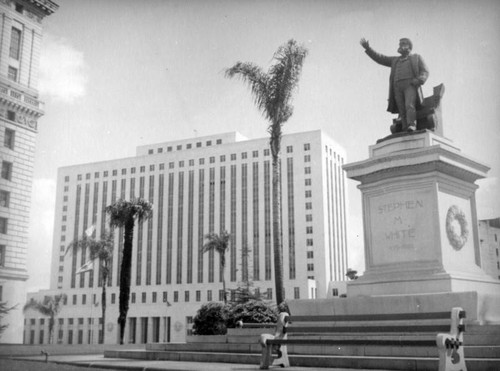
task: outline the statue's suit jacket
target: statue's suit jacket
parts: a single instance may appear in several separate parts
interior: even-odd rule
[[[395,70],[396,64],[401,57],[399,56],[386,56],[376,52],[372,48],[367,48],[365,51],[368,56],[376,62],[380,64],[391,68],[388,104],[387,112],[395,113],[399,113],[395,100],[394,87]],[[419,100],[416,105],[422,104],[423,96],[421,87],[425,82],[430,74],[427,67],[421,56],[417,54],[410,54],[409,57],[414,77],[420,81],[420,85],[418,88],[418,94]]]

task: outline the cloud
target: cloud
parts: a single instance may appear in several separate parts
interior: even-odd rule
[[[45,34],[40,63],[40,73],[39,90],[41,94],[63,102],[71,103],[77,98],[84,96],[86,91],[87,75],[87,68],[85,62],[83,53],[77,50],[65,40],[60,38],[56,38],[49,34]]]

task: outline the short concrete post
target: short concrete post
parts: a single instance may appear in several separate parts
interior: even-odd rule
[[[451,326],[449,334],[438,334],[436,339],[439,355],[439,371],[467,371],[465,363],[464,351],[463,334],[465,327],[463,321],[465,317],[465,311],[461,308],[457,307],[452,309],[451,318]]]
[[[261,334],[259,342],[262,347],[262,354],[261,358],[260,369],[269,369],[270,365],[274,366],[289,367],[290,365],[288,357],[287,346],[283,344],[277,346],[271,344],[267,344],[267,340],[274,339],[287,339],[286,328],[288,325],[288,321],[289,313],[280,313],[278,321],[276,325],[276,331],[274,335],[266,334]],[[275,346],[278,347],[278,357],[273,360],[273,349]]]
[[[48,359],[49,353],[43,349],[41,350],[41,354],[45,356],[45,363],[49,362],[48,361]]]

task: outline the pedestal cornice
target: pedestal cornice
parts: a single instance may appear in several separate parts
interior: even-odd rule
[[[459,149],[444,138],[439,137],[428,131],[412,135],[391,139],[370,147],[370,158],[363,161],[347,164],[343,166],[348,178],[360,181],[362,184],[374,182],[398,176],[421,174],[436,171],[470,182],[486,177],[489,167],[461,153]]]

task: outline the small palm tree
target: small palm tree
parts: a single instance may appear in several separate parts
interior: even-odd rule
[[[226,251],[229,247],[230,235],[227,231],[222,231],[219,235],[212,233],[207,234],[205,237],[207,241],[203,247],[203,252],[212,251],[218,252],[220,260],[220,267],[222,274],[224,304],[228,303],[227,302],[227,297],[225,281],[225,267],[226,263],[225,256]]]
[[[89,250],[89,260],[94,261],[98,259],[100,264],[100,270],[99,270],[102,282],[101,304],[102,314],[102,324],[103,328],[100,337],[100,343],[104,343],[105,331],[104,327],[106,323],[105,320],[106,306],[106,289],[108,277],[109,277],[111,260],[113,255],[114,241],[114,233],[110,231],[105,231],[100,240],[96,240],[94,237],[84,234],[82,238],[72,242],[68,247],[66,253],[71,250],[74,253],[79,250],[85,251]]]
[[[270,136],[270,146],[272,157],[272,187],[273,201],[272,205],[273,215],[273,243],[275,276],[276,298],[278,304],[284,301],[285,295],[283,276],[283,260],[281,230],[281,193],[280,176],[281,172],[279,159],[283,124],[290,118],[293,112],[293,108],[291,104],[292,94],[298,84],[304,60],[308,53],[307,49],[299,45],[293,39],[278,48],[273,57],[275,61],[266,74],[259,66],[252,63],[245,63],[239,62],[225,72],[226,77],[231,78],[237,76],[248,83],[258,108],[266,119],[270,121],[268,129]]]
[[[151,203],[143,199],[139,198],[128,201],[120,199],[105,208],[110,218],[110,227],[124,227],[124,241],[122,251],[122,261],[120,273],[119,317],[118,318],[118,323],[120,327],[120,344],[123,344],[123,339],[126,323],[127,313],[129,308],[132,256],[133,236],[135,223],[136,219],[139,223],[151,218],[153,207]]]
[[[49,317],[49,344],[53,343],[53,331],[55,322],[55,318],[61,310],[63,305],[66,300],[67,296],[61,293],[61,294],[53,296],[45,296],[43,301],[38,301],[33,298],[23,306],[23,313],[31,309],[36,311],[45,316]]]

